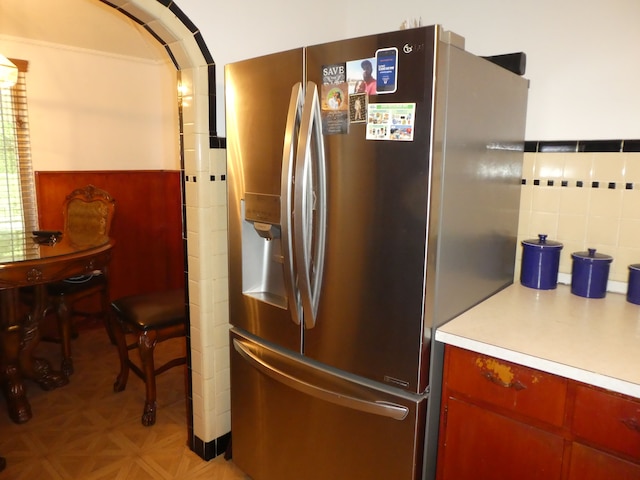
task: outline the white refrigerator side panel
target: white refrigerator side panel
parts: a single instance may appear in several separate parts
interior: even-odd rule
[[[516,251],[528,85],[528,80],[460,49],[441,42],[439,50],[436,104],[435,109],[435,144],[443,146],[434,153],[434,175],[441,179],[434,182],[431,234],[426,286],[428,311],[426,317],[433,335],[438,327],[512,283]],[[435,478],[444,346],[433,339],[431,354],[430,395],[427,417],[425,467],[424,480]]]

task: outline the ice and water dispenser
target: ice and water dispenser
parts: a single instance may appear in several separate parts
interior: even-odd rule
[[[287,308],[287,301],[286,288],[284,279],[281,216],[281,201],[279,195],[251,193],[247,192],[242,203],[243,208],[242,217],[242,263],[243,293],[259,300],[281,308]]]

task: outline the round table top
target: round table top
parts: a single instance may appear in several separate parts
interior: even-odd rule
[[[42,243],[29,233],[0,233],[0,289],[54,281],[74,275],[86,273],[107,263],[109,259],[110,251],[114,244],[114,240],[107,237],[95,244],[87,245],[79,245],[69,242],[62,236],[59,241],[48,241]]]

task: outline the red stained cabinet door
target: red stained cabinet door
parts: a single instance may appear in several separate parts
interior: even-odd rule
[[[460,400],[450,397],[447,402],[446,423],[442,431],[443,438],[438,477],[440,479],[473,480],[552,480],[561,478],[563,451],[563,438]]]
[[[609,392],[585,386],[577,386],[573,413],[572,428],[575,438],[582,440],[586,443],[590,443],[640,462],[640,402]]]
[[[617,457],[574,442],[572,448],[568,480],[636,480],[640,479],[640,465],[627,461]]]

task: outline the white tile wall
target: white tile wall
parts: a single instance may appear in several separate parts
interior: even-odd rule
[[[518,246],[516,258],[516,281],[519,281],[522,252],[521,240],[534,239],[540,234],[548,234],[548,239],[561,242],[564,246],[561,254],[560,273],[570,275],[572,266],[571,253],[594,248],[599,252],[613,256],[609,279],[614,282],[628,282],[628,264],[640,263],[640,153],[525,153],[523,175],[527,185],[522,185]],[[609,182],[615,182],[616,189],[608,188]],[[577,181],[583,181],[583,188],[575,186]],[[591,188],[594,181],[599,182],[599,188]],[[633,189],[625,189],[627,183],[632,183]],[[547,180],[553,180],[553,186],[547,186]],[[567,186],[561,186],[563,180],[567,181]],[[539,186],[534,185],[534,180],[539,180]]]
[[[179,66],[182,107],[182,133],[184,153],[185,201],[188,258],[187,262],[191,328],[191,360],[194,435],[206,444],[230,432],[228,329],[227,256],[226,223],[226,184],[220,176],[226,175],[226,154],[224,150],[210,148],[208,65],[192,34],[179,19],[162,3],[137,0],[116,0],[122,8],[143,18],[169,45]]]
[[[208,145],[195,155],[200,161],[185,166],[185,176],[190,177],[186,184],[189,289],[191,306],[192,380],[193,388],[194,434],[206,443],[230,432],[230,396],[228,334],[228,303],[226,183],[223,179],[226,175],[226,151],[221,149],[209,149]],[[197,103],[208,103],[208,97],[195,95],[197,109]],[[191,137],[196,144],[203,135],[194,133]],[[189,143],[185,133],[185,153]]]

